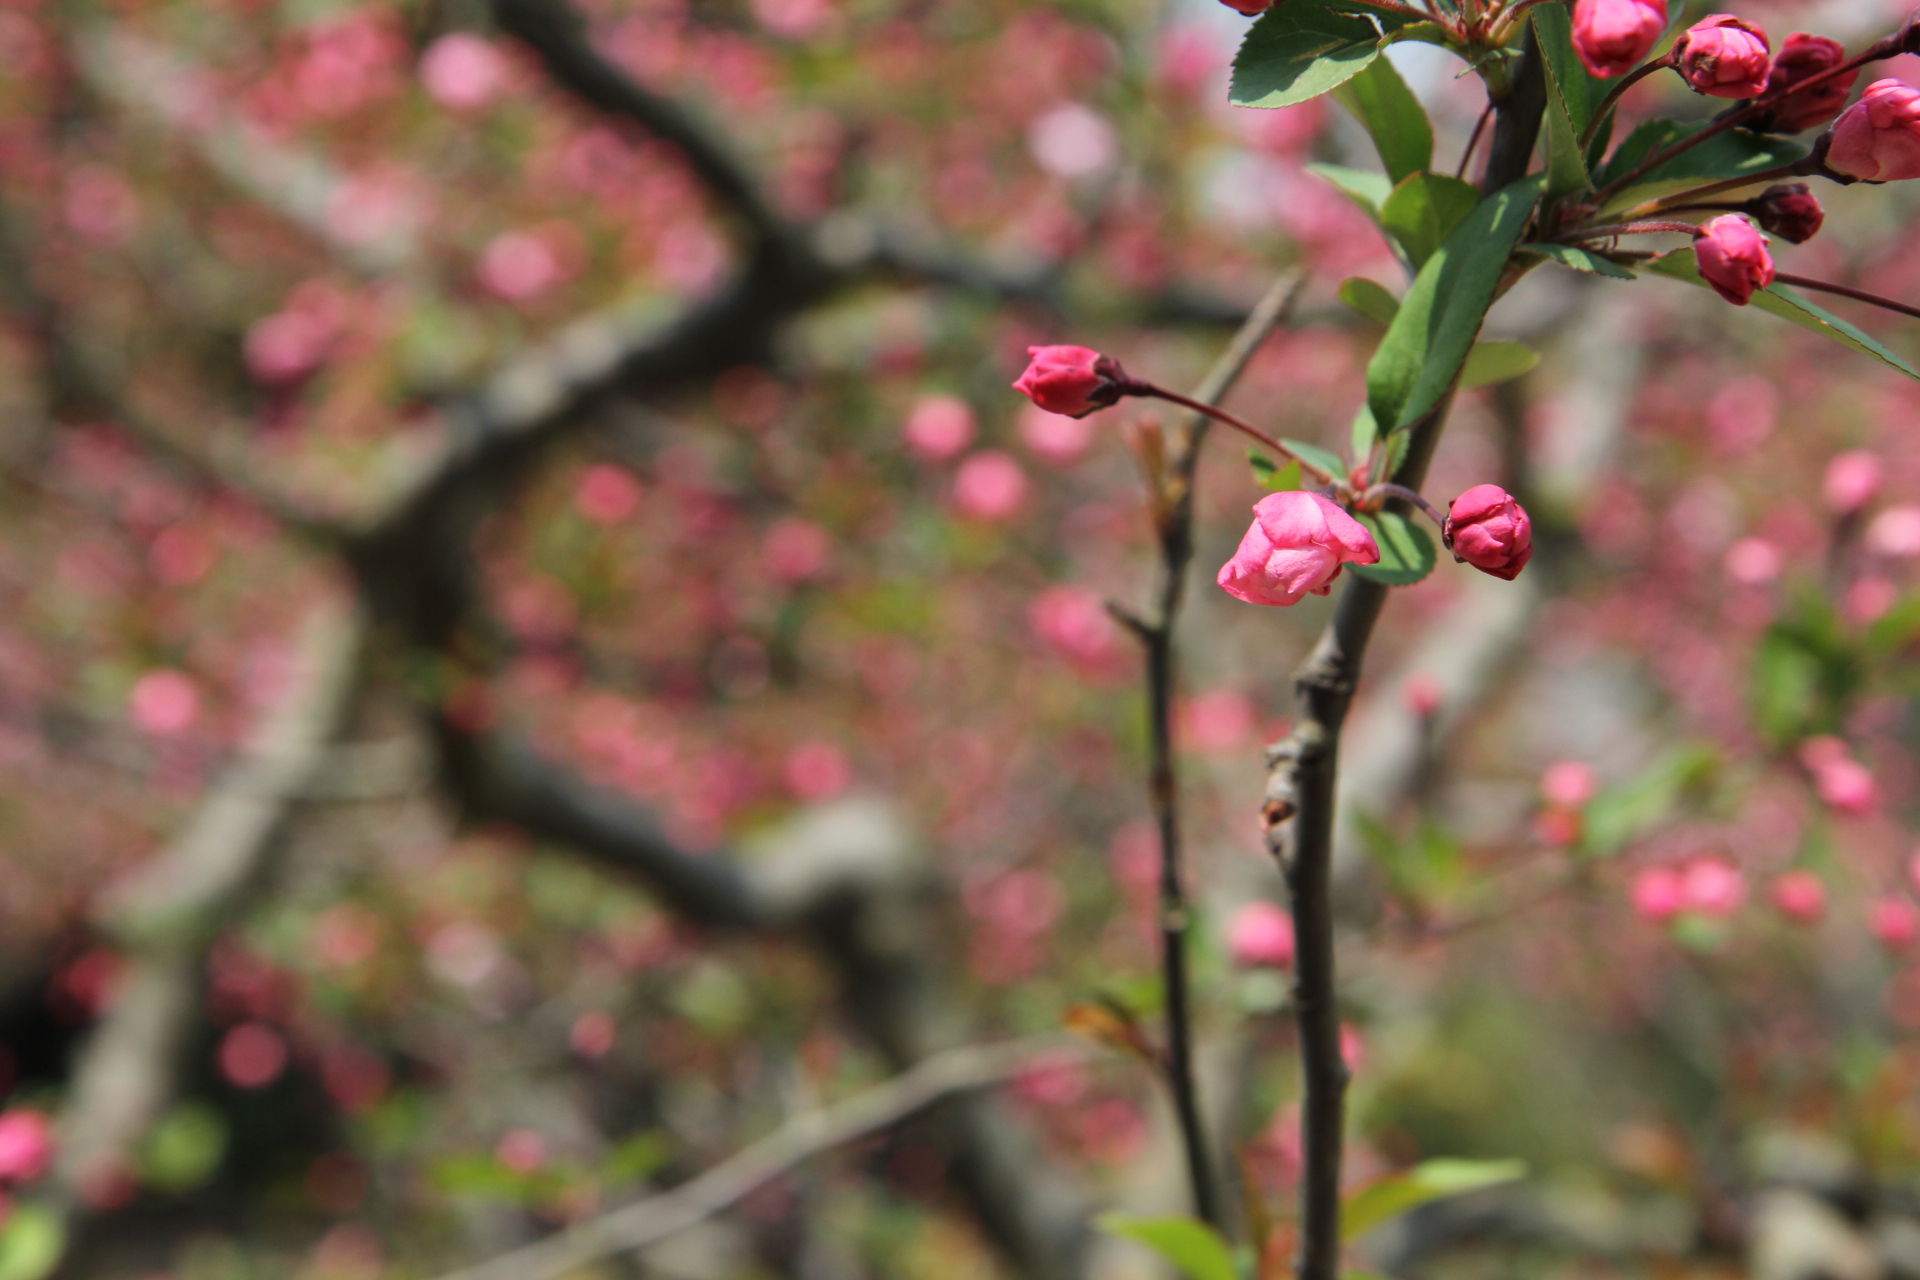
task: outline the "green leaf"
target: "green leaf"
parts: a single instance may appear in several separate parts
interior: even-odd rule
[[[1488,197],[1449,237],[1421,269],[1368,367],[1368,398],[1377,422],[1390,431],[1409,426],[1431,411],[1449,391],[1479,331],[1509,257],[1540,198],[1545,178],[1534,174]]]
[[[1373,535],[1380,552],[1380,561],[1373,565],[1351,565],[1354,571],[1365,578],[1390,586],[1405,586],[1423,581],[1432,571],[1438,557],[1432,538],[1408,516],[1398,512],[1384,511],[1377,514],[1360,514],[1355,517]]]
[[[1328,163],[1314,163],[1307,166],[1308,170],[1327,181],[1356,203],[1371,218],[1378,222],[1381,216],[1381,209],[1393,191],[1393,182],[1384,175]]]
[[[1576,121],[1568,90],[1562,83],[1556,57],[1549,56],[1545,61],[1547,100],[1545,115],[1548,185],[1546,195],[1551,198],[1588,190],[1592,186],[1579,136],[1585,118]],[[1553,7],[1561,24],[1567,21],[1565,10],[1557,6]],[[1562,50],[1567,61],[1573,61],[1570,42]],[[1540,31],[1542,45],[1548,48],[1547,31]],[[1535,22],[1540,23],[1540,10],[1535,10]],[[1591,113],[1582,109],[1582,118]]]
[[[1536,255],[1583,273],[1598,274],[1617,279],[1632,280],[1636,278],[1634,272],[1592,251],[1572,245],[1545,243],[1522,245],[1522,252]]]
[[[1377,1180],[1349,1194],[1344,1209],[1344,1237],[1351,1241],[1401,1215],[1430,1202],[1516,1181],[1526,1176],[1527,1166],[1520,1160],[1478,1161],[1454,1159],[1430,1159],[1410,1170]]]
[[[1212,1227],[1193,1218],[1173,1217],[1148,1219],[1108,1213],[1097,1220],[1099,1227],[1106,1232],[1135,1240],[1149,1247],[1180,1270],[1190,1280],[1240,1280],[1230,1248]]]
[[[1350,429],[1350,445],[1353,457],[1362,461],[1366,460],[1379,437],[1377,427],[1369,408],[1363,404],[1357,412]]]
[[[1709,182],[1759,174],[1803,158],[1808,149],[1787,139],[1748,133],[1738,129],[1727,131],[1683,153],[1635,180],[1635,184],[1606,201],[1596,216],[1627,209],[1642,202]],[[1706,128],[1706,122],[1689,125],[1665,119],[1646,122],[1634,131],[1596,177],[1601,185],[1609,185],[1631,171],[1652,153]]]
[[[1235,59],[1229,101],[1242,106],[1274,108],[1297,104],[1333,90],[1366,68],[1380,55],[1383,31],[1391,32],[1409,24],[1409,17],[1356,8],[1340,0],[1290,0],[1265,12],[1249,31]]]
[[[1382,285],[1366,277],[1353,277],[1343,281],[1338,293],[1340,300],[1355,312],[1384,326],[1390,325],[1399,309],[1399,301]]]
[[[1446,175],[1417,173],[1398,183],[1382,206],[1380,220],[1384,229],[1395,239],[1416,271],[1435,253],[1443,242],[1480,205],[1480,194],[1474,185]]]
[[[1284,466],[1278,466],[1271,460],[1256,451],[1249,451],[1249,460],[1253,469],[1256,483],[1270,491],[1277,492],[1298,490],[1303,487],[1303,471],[1298,461],[1290,461]]]
[[[1306,442],[1282,437],[1281,443],[1310,466],[1318,467],[1337,478],[1345,477],[1349,471],[1348,462],[1334,451]]]
[[[53,1272],[61,1260],[65,1247],[65,1232],[59,1220],[46,1210],[36,1205],[22,1205],[15,1208],[0,1230],[0,1280],[41,1280]]]
[[[1712,780],[1719,765],[1719,755],[1709,746],[1676,747],[1638,777],[1602,790],[1584,809],[1582,851],[1587,857],[1606,857],[1617,853],[1641,835],[1667,820],[1689,792],[1701,790]]]
[[[1559,5],[1543,5],[1533,11],[1533,20],[1537,31],[1539,48],[1545,53],[1546,69],[1565,109],[1575,136],[1585,131],[1607,89],[1588,72],[1574,51],[1571,15],[1567,7]]]
[[[1395,68],[1391,60],[1379,57],[1337,90],[1338,97],[1369,132],[1390,179],[1396,183],[1431,167],[1434,138],[1426,112]]]
[[[142,1154],[141,1173],[144,1181],[160,1190],[177,1194],[198,1189],[216,1172],[227,1151],[228,1128],[218,1111],[202,1103],[187,1102],[173,1107],[147,1137]]]
[[[1920,381],[1920,372],[1868,334],[1808,300],[1798,292],[1779,283],[1753,295],[1751,305],[1833,339],[1857,352],[1870,356],[1910,378]],[[1675,251],[1645,264],[1645,270],[1708,288],[1700,275],[1693,248]]]
[[[1533,370],[1540,362],[1540,354],[1522,343],[1510,341],[1487,341],[1476,343],[1471,349],[1460,376],[1460,388],[1465,389],[1495,385],[1513,380]]]

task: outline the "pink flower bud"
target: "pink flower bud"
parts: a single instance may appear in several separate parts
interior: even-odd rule
[[[1852,759],[1841,759],[1826,763],[1814,770],[1814,786],[1822,801],[1838,812],[1857,816],[1872,812],[1879,804],[1879,795],[1874,777],[1864,766]]]
[[[1283,968],[1292,964],[1295,952],[1295,934],[1291,917],[1279,907],[1265,900],[1246,904],[1236,912],[1228,927],[1228,946],[1233,962],[1238,966]]]
[[[1830,121],[1844,108],[1859,74],[1859,68],[1830,78],[1805,91],[1790,93],[1749,126],[1765,132],[1795,133]],[[1770,96],[1846,61],[1844,46],[1831,38],[1796,31],[1787,38],[1769,76],[1765,92]]]
[[[1796,923],[1809,924],[1818,920],[1824,912],[1827,900],[1827,892],[1823,881],[1814,873],[1804,870],[1793,870],[1782,874],[1773,881],[1770,894],[1775,907],[1785,916]]]
[[[1584,807],[1598,791],[1598,778],[1591,766],[1581,761],[1561,761],[1548,766],[1541,778],[1541,792],[1547,803],[1559,808],[1574,809]]]
[[[1220,0],[1226,6],[1246,16],[1257,16],[1273,6],[1275,0]]]
[[[1576,0],[1573,16],[1574,48],[1585,67],[1597,77],[1610,78],[1625,74],[1642,61],[1652,49],[1666,28],[1668,17],[1666,0]]]
[[[1736,305],[1747,305],[1755,291],[1766,288],[1775,279],[1775,267],[1764,237],[1752,223],[1739,215],[1728,214],[1710,220],[1696,232],[1695,249],[1701,275],[1724,299]]]
[[[1308,594],[1327,595],[1345,563],[1371,565],[1379,562],[1379,550],[1370,532],[1343,509],[1318,493],[1290,491],[1269,495],[1254,506],[1255,519],[1232,558],[1221,568],[1216,582],[1231,595],[1250,603],[1279,606],[1296,604]]]
[[[1688,29],[1675,44],[1672,55],[1676,69],[1695,91],[1708,96],[1737,99],[1756,97],[1766,88],[1771,68],[1771,49],[1763,29],[1729,14],[1712,15]]]
[[[1746,900],[1747,888],[1744,874],[1729,862],[1716,856],[1694,859],[1681,871],[1681,895],[1683,909],[1708,916],[1726,916],[1735,913]]]
[[[1883,466],[1877,454],[1866,450],[1850,450],[1837,455],[1830,460],[1823,479],[1822,493],[1829,509],[1839,516],[1853,516],[1868,505],[1879,493],[1883,477]]]
[[[1920,911],[1905,899],[1889,898],[1875,903],[1870,910],[1870,928],[1877,940],[1890,951],[1905,951],[1920,939]]]
[[[1088,348],[1066,345],[1029,348],[1030,364],[1013,386],[1045,410],[1070,417],[1081,417],[1112,404],[1126,394],[1123,385],[1127,377],[1118,362]]]
[[[52,1124],[42,1112],[17,1107],[0,1114],[0,1185],[19,1185],[34,1181],[43,1175],[52,1164],[57,1143]]]
[[[1668,866],[1646,868],[1635,875],[1630,888],[1630,900],[1636,913],[1651,923],[1663,923],[1678,914],[1684,906],[1684,888],[1681,873],[1675,868]]]
[[[1920,177],[1920,90],[1897,79],[1883,79],[1870,85],[1863,97],[1836,120],[1825,139],[1827,146],[1824,162],[1828,170],[1872,183]]]
[[[1773,185],[1749,203],[1749,207],[1762,228],[1794,244],[1801,244],[1813,239],[1824,223],[1824,211],[1819,201],[1804,182]]]
[[[1458,561],[1468,563],[1488,574],[1510,581],[1518,577],[1531,558],[1531,521],[1525,510],[1498,485],[1484,484],[1468,489],[1454,501],[1443,526],[1443,539]]]

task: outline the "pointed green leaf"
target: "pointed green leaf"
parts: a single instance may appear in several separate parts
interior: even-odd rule
[[[1235,105],[1274,108],[1297,104],[1335,89],[1370,65],[1381,53],[1383,31],[1394,31],[1408,24],[1411,18],[1354,6],[1342,0],[1290,0],[1265,12],[1249,31],[1234,61],[1230,98]]]
[[[1396,183],[1431,167],[1434,136],[1426,112],[1388,58],[1378,58],[1336,91],[1339,98],[1369,132],[1390,179]]]
[[[1408,516],[1398,512],[1384,511],[1377,514],[1360,514],[1356,517],[1374,537],[1380,552],[1380,561],[1374,565],[1351,565],[1355,572],[1368,579],[1390,586],[1406,586],[1422,581],[1433,571],[1437,560],[1437,551],[1432,538]]]
[[[1240,1280],[1230,1247],[1211,1226],[1191,1218],[1175,1217],[1148,1219],[1108,1213],[1098,1220],[1098,1225],[1108,1233],[1132,1239],[1146,1245],[1176,1267],[1190,1280]]]
[[[1843,345],[1877,360],[1919,382],[1920,372],[1868,334],[1808,300],[1798,292],[1779,283],[1753,295],[1751,305],[1834,339]],[[1705,287],[1692,248],[1685,248],[1645,264],[1645,270]]]
[[[1558,90],[1576,136],[1585,130],[1607,89],[1588,72],[1575,53],[1571,16],[1567,7],[1559,5],[1544,5],[1533,10],[1533,19],[1553,87]]]
[[[1392,193],[1393,183],[1384,175],[1327,163],[1315,163],[1307,166],[1308,170],[1327,181],[1356,203],[1377,223],[1380,219],[1382,207]]]
[[[1344,478],[1349,472],[1348,463],[1336,452],[1314,444],[1282,437],[1281,443],[1310,466],[1318,467],[1337,478]]]
[[[1249,451],[1249,460],[1252,466],[1256,483],[1269,491],[1276,492],[1299,490],[1303,484],[1303,471],[1298,461],[1289,461],[1285,466],[1278,466],[1274,461],[1255,451]]]
[[[1351,1193],[1345,1203],[1343,1236],[1350,1241],[1411,1210],[1431,1202],[1519,1180],[1527,1175],[1526,1163],[1517,1160],[1489,1161],[1437,1159],[1426,1161],[1408,1171],[1379,1179]]]
[[[1676,157],[1635,180],[1634,185],[1608,200],[1596,216],[1627,209],[1648,200],[1709,182],[1757,175],[1798,160],[1808,154],[1805,146],[1787,139],[1754,134],[1738,129],[1726,131]],[[1628,174],[1657,149],[1662,149],[1705,128],[1707,123],[1685,125],[1664,118],[1638,126],[1595,177],[1604,186]]]
[[[1355,312],[1384,326],[1390,325],[1399,309],[1399,301],[1383,286],[1367,277],[1353,277],[1342,282],[1338,294],[1342,302]]]
[[[1397,185],[1382,206],[1380,220],[1384,229],[1397,241],[1412,267],[1417,271],[1433,254],[1458,225],[1473,213],[1480,203],[1480,193],[1474,185],[1449,176],[1418,172]]]
[[[59,1220],[46,1210],[36,1205],[24,1205],[16,1208],[0,1228],[0,1280],[42,1280],[56,1269],[65,1250],[65,1232]]]
[[[1357,413],[1351,426],[1350,437],[1351,452],[1356,460],[1365,460],[1378,439],[1377,427],[1369,408],[1363,404]]]
[[[1521,252],[1538,255],[1582,273],[1597,274],[1617,279],[1635,280],[1634,272],[1592,251],[1572,245],[1548,243],[1522,245]]]
[[[1567,89],[1560,80],[1564,73],[1556,64],[1558,59],[1550,56],[1545,61],[1547,96],[1545,119],[1548,183],[1547,194],[1550,198],[1588,190],[1592,186],[1579,136],[1587,111],[1583,109],[1577,121]],[[1561,24],[1567,21],[1565,10],[1558,6],[1550,6]],[[1566,61],[1574,61],[1569,44],[1564,51]],[[1542,45],[1547,47],[1547,31],[1540,31]],[[1541,10],[1535,10],[1535,22],[1540,23]],[[1576,87],[1571,92],[1584,94],[1583,88]]]
[[[1467,389],[1496,385],[1523,376],[1538,365],[1541,358],[1539,353],[1521,343],[1510,341],[1488,341],[1475,343],[1461,371],[1460,388]]]
[[[1540,198],[1545,178],[1534,174],[1488,197],[1449,237],[1421,269],[1368,367],[1368,400],[1378,424],[1391,431],[1409,426],[1433,409],[1449,391],[1477,335],[1511,253]]]

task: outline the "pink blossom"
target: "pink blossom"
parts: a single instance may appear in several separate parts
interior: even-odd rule
[[[233,1027],[222,1039],[217,1050],[217,1062],[223,1077],[237,1088],[251,1090],[263,1088],[278,1079],[284,1071],[288,1061],[288,1048],[283,1038],[271,1027],[259,1022],[249,1022]]]
[[[1696,231],[1695,250],[1700,274],[1721,297],[1736,305],[1748,305],[1753,293],[1772,284],[1775,278],[1776,269],[1764,236],[1749,220],[1737,214],[1726,214],[1706,222]]]
[[[1028,481],[1024,471],[1016,460],[1002,450],[986,450],[972,455],[957,469],[950,494],[954,508],[961,516],[986,521],[1004,521],[1014,516],[1024,504],[1028,490]]]
[[[32,1182],[43,1176],[52,1164],[56,1148],[55,1131],[49,1119],[40,1111],[15,1107],[0,1114],[0,1185],[19,1185]]]
[[[1906,951],[1920,938],[1920,910],[1903,898],[1886,898],[1872,904],[1869,917],[1870,929],[1878,941],[1889,950]]]
[[[813,740],[797,745],[787,756],[783,772],[786,784],[795,797],[805,802],[816,803],[830,799],[844,791],[852,782],[852,769],[845,755],[839,748],[828,742]]]
[[[313,316],[295,312],[281,312],[261,318],[248,329],[244,344],[244,356],[249,370],[259,382],[270,386],[296,383],[316,372],[325,362],[335,337],[333,329]]]
[[[1201,752],[1215,752],[1237,749],[1254,733],[1258,723],[1254,707],[1245,694],[1236,690],[1222,689],[1196,695],[1186,700],[1179,709],[1179,735],[1184,745]]]
[[[1750,208],[1762,228],[1794,244],[1803,244],[1815,237],[1824,225],[1824,208],[1806,183],[1782,183],[1769,188],[1753,200]]]
[[[1710,916],[1726,916],[1735,913],[1745,901],[1747,888],[1744,874],[1728,861],[1714,856],[1691,860],[1681,871],[1681,899],[1684,910]]]
[[[147,672],[134,683],[129,700],[129,715],[134,726],[143,732],[156,737],[175,736],[191,728],[199,717],[200,701],[198,686],[191,678],[179,671],[163,669]]]
[[[1920,506],[1901,505],[1887,508],[1874,518],[1866,530],[1865,540],[1868,547],[1880,555],[1903,558],[1920,556]]]
[[[1532,557],[1531,520],[1523,508],[1503,488],[1489,483],[1472,487],[1454,500],[1443,526],[1443,538],[1457,559],[1493,576],[1510,581],[1518,577]]]
[[[530,1129],[516,1128],[505,1134],[496,1145],[494,1153],[499,1163],[510,1171],[523,1175],[531,1175],[546,1166],[548,1159],[547,1147],[542,1135]]]
[[[1022,441],[1029,450],[1044,461],[1058,465],[1070,464],[1085,453],[1094,438],[1094,427],[1083,418],[1077,418],[1049,412],[1037,405],[1030,405],[1020,416],[1018,428]]]
[[[1352,1022],[1342,1022],[1340,1030],[1340,1042],[1342,1059],[1350,1072],[1357,1073],[1362,1070],[1367,1059],[1369,1046],[1364,1033]]]
[[[1817,921],[1824,913],[1827,901],[1826,886],[1819,876],[1807,870],[1791,870],[1776,877],[1771,886],[1771,898],[1776,908],[1793,922],[1806,924]]]
[[[516,302],[529,301],[549,291],[563,281],[567,272],[559,254],[545,237],[531,232],[513,231],[496,236],[483,250],[477,262],[476,272],[482,285],[501,299]]]
[[[1271,494],[1254,505],[1255,518],[1234,555],[1221,569],[1216,581],[1227,593],[1250,603],[1279,606],[1293,605],[1309,594],[1327,595],[1345,563],[1376,564],[1380,556],[1372,535],[1347,512],[1321,495],[1300,490]]]
[[[1630,888],[1630,897],[1634,909],[1642,918],[1655,923],[1663,922],[1677,915],[1685,906],[1685,894],[1683,878],[1679,870],[1669,865],[1645,868],[1635,875]]]
[[[1849,621],[1862,626],[1869,625],[1885,615],[1896,603],[1900,594],[1898,584],[1888,578],[1869,574],[1858,579],[1847,588],[1843,596],[1842,611]]]
[[[617,1026],[612,1015],[603,1010],[590,1010],[581,1014],[574,1020],[569,1033],[569,1044],[577,1055],[590,1060],[602,1058],[613,1049],[617,1038]]]
[[[1737,541],[1728,549],[1724,561],[1726,571],[1735,581],[1747,586],[1762,586],[1777,580],[1783,569],[1783,558],[1779,549],[1769,541],[1755,536]]]
[[[1124,393],[1125,375],[1118,362],[1091,349],[1067,344],[1029,348],[1029,365],[1013,386],[1047,412],[1078,418],[1115,403]]]
[[[1589,71],[1597,77],[1610,78],[1625,74],[1641,62],[1653,48],[1666,28],[1668,17],[1666,0],[1576,0],[1573,15],[1573,34],[1576,53]]]
[[[1848,758],[1825,762],[1814,770],[1815,789],[1822,801],[1838,812],[1854,815],[1865,815],[1877,808],[1879,801],[1877,785],[1871,772],[1855,760]]]
[[[1828,507],[1837,515],[1848,516],[1858,513],[1878,495],[1883,481],[1883,465],[1878,455],[1868,450],[1850,450],[1837,455],[1830,460],[1823,479],[1822,493]]]
[[[1118,636],[1115,625],[1099,594],[1081,587],[1063,584],[1050,587],[1041,592],[1029,606],[1027,617],[1031,631],[1060,654],[1077,665],[1092,666],[1102,665],[1115,655]]]
[[[467,32],[453,32],[436,39],[421,56],[418,69],[421,81],[427,92],[441,105],[455,111],[476,111],[490,104],[506,86],[509,69],[505,56],[488,40]]]
[[[99,165],[84,165],[75,169],[68,177],[62,208],[65,224],[74,234],[90,244],[103,247],[118,247],[130,242],[140,223],[140,204],[133,188],[118,171]]]
[[[783,583],[795,584],[819,578],[831,564],[833,549],[832,537],[816,523],[799,517],[787,517],[775,522],[768,530],[762,545],[763,560],[770,576]]]
[[[963,899],[970,912],[983,923],[1014,937],[1035,938],[1052,929],[1065,909],[1066,901],[1058,882],[1051,874],[1039,869],[1023,868],[1008,871],[969,883],[963,891]]]
[[[1293,922],[1288,913],[1272,903],[1263,900],[1245,904],[1232,917],[1227,933],[1228,949],[1234,963],[1239,966],[1283,968],[1292,965],[1295,952],[1295,936]]]
[[[1111,169],[1119,159],[1119,139],[1115,128],[1105,116],[1084,104],[1069,102],[1051,108],[1034,120],[1028,131],[1028,145],[1036,161],[1044,171],[1058,178],[1079,179],[1094,177]]]
[[[1541,791],[1548,803],[1560,808],[1575,809],[1583,807],[1597,794],[1599,782],[1595,770],[1585,762],[1569,760],[1557,762],[1548,766],[1541,778]]]
[[[834,0],[752,0],[752,11],[757,21],[771,33],[789,40],[804,40],[823,31],[834,17]]]
[[[1733,15],[1717,14],[1700,21],[1686,31],[1675,44],[1672,55],[1676,69],[1695,91],[1710,96],[1738,99],[1757,97],[1766,87],[1771,69],[1771,45],[1763,29]]]
[[[641,483],[629,470],[615,464],[601,463],[589,467],[582,475],[575,489],[574,500],[576,508],[587,519],[604,526],[611,526],[625,522],[637,512],[642,495]]]
[[[975,414],[966,401],[951,395],[934,395],[921,398],[913,407],[904,426],[904,436],[909,449],[920,458],[932,462],[942,462],[956,456],[971,444],[975,435]]]
[[[1836,120],[1829,133],[1831,144],[1824,159],[1827,167],[1839,173],[1866,181],[1881,182],[1920,177],[1920,90],[1896,79],[1883,79],[1870,85],[1863,97]]]
[[[1220,0],[1226,6],[1246,16],[1256,16],[1264,12],[1273,6],[1276,0]]]
[[[1764,125],[1771,131],[1797,133],[1833,119],[1845,105],[1859,76],[1859,68],[1833,77],[1807,90],[1791,93],[1774,105]],[[1766,88],[1767,95],[1782,91],[1846,61],[1844,46],[1829,37],[1800,32],[1790,33],[1773,65]]]
[[[1064,1107],[1073,1105],[1085,1097],[1091,1082],[1084,1061],[1069,1051],[1047,1051],[1036,1056],[1011,1082],[1012,1091],[1024,1102],[1038,1107]]]

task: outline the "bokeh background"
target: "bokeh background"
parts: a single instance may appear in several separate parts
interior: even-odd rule
[[[1374,226],[1307,165],[1376,166],[1362,131],[1328,100],[1270,113],[1226,106],[1225,73],[1245,19],[1210,0],[5,0],[0,41],[0,1099],[57,1124],[54,1164],[6,1190],[0,1275],[205,1279],[439,1277],[688,1181],[769,1132],[943,1051],[1158,1014],[1139,655],[1102,602],[1145,600],[1153,572],[1131,406],[1078,422],[1037,412],[1007,388],[1031,342],[1079,341],[1173,387],[1197,382],[1253,303],[1286,271],[1311,273],[1292,323],[1263,347],[1229,403],[1278,434],[1341,446],[1378,330],[1336,300],[1344,277],[1405,282]],[[1920,869],[1913,826],[1920,727],[1920,388],[1816,337],[1668,281],[1612,282],[1541,269],[1498,306],[1488,328],[1544,354],[1522,380],[1462,397],[1428,494],[1501,482],[1534,512],[1539,554],[1513,585],[1450,564],[1391,601],[1349,741],[1339,868],[1356,1178],[1439,1156],[1526,1159],[1522,1183],[1422,1211],[1362,1243],[1371,1266],[1398,1277],[1920,1277]],[[1099,1210],[1185,1211],[1166,1105],[1140,1061],[1063,1038],[1005,1083],[821,1154],[699,1223],[571,1274],[696,1280],[1152,1276],[1159,1263],[1090,1225]],[[1255,609],[1210,586],[1260,494],[1238,444],[1215,437],[1202,470],[1200,575],[1181,632],[1180,767],[1191,845],[1204,1087],[1237,1200],[1286,1217],[1295,1178],[1296,1081],[1283,956],[1249,947],[1248,905],[1283,901],[1257,832],[1262,746],[1286,729],[1290,680],[1327,608]],[[1827,231],[1781,257],[1787,269],[1920,299],[1910,191],[1826,187]],[[1483,98],[1438,49],[1396,50],[1453,164]],[[1878,36],[1904,3],[1734,4],[1770,31]],[[1704,114],[1706,104],[1657,79],[1629,98],[1629,115]],[[1915,324],[1838,307],[1913,359]]]

